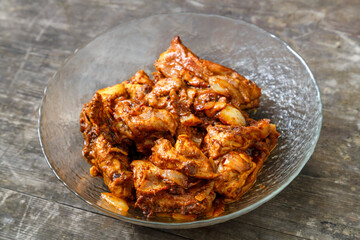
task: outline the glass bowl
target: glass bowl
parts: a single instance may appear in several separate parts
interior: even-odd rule
[[[72,192],[90,205],[112,216],[124,221],[155,228],[191,228],[205,226],[223,222],[247,213],[268,201],[281,191],[297,176],[312,154],[320,133],[322,118],[321,101],[318,87],[312,74],[305,62],[296,52],[278,38],[259,28],[248,23],[219,16],[188,13],[157,15],[119,25],[97,37],[66,60],[47,86],[40,109],[39,126],[39,138],[46,159],[51,169],[60,181],[66,185]],[[125,217],[100,200],[100,193],[108,191],[101,177],[91,177],[89,173],[90,166],[82,156],[83,137],[79,130],[79,115],[84,103],[88,102],[97,90],[129,79],[137,70],[142,69],[151,74],[154,70],[153,64],[160,54],[167,49],[173,36],[179,35],[185,44],[200,57],[232,68],[262,87],[262,95],[259,109],[252,117],[256,119],[270,118],[281,134],[276,147],[266,162],[254,186],[238,201],[227,206],[223,215],[209,219],[200,219],[189,222],[173,221],[159,218],[147,219],[138,211],[132,210]]]

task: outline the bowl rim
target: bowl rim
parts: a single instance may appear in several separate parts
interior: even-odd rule
[[[322,104],[320,91],[316,81],[310,69],[303,58],[285,42],[278,37],[255,25],[256,24],[249,23],[241,19],[237,19],[214,14],[208,14],[192,12],[181,12],[175,13],[157,14],[142,18],[130,20],[112,27],[100,33],[78,48],[68,57],[63,62],[51,78],[45,88],[39,107],[39,111],[38,124],[37,128],[38,132],[39,143],[45,159],[49,167],[58,180],[64,184],[71,192],[88,204],[106,214],[114,218],[135,224],[154,228],[173,229],[181,229],[202,227],[220,223],[230,220],[245,214],[257,208],[270,200],[287,187],[299,174],[314,152],[316,146],[321,132],[323,116],[322,113]],[[315,137],[315,142],[306,155],[296,171],[291,175],[287,181],[283,183],[271,193],[257,202],[244,208],[229,214],[212,218],[185,222],[158,222],[132,218],[117,214],[87,200],[74,190],[59,176],[49,160],[43,143],[41,129],[42,110],[46,96],[48,87],[51,86],[55,78],[63,68],[69,59],[71,59],[79,50],[84,48],[97,38],[102,35],[112,31],[118,27],[126,25],[131,23],[145,21],[152,18],[163,16],[169,16],[173,17],[175,15],[183,15],[220,18],[224,20],[231,21],[243,24],[255,29],[268,35],[276,40],[286,47],[301,63],[305,68],[313,83],[316,91],[316,96],[319,101],[319,111],[318,131]]]

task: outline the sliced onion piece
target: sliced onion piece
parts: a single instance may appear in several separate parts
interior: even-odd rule
[[[159,173],[162,178],[165,179],[169,180],[175,183],[180,186],[185,187],[187,187],[188,183],[188,178],[183,174],[177,171],[173,170],[160,170]]]
[[[121,96],[122,95],[126,94],[126,91],[124,85],[122,83],[112,86],[108,87],[98,90],[97,93],[98,93],[103,97],[101,98],[105,98],[111,95]]]
[[[228,105],[216,115],[220,121],[224,124],[242,126],[246,126],[246,121],[244,117],[240,111],[236,108],[230,105]]]
[[[115,196],[111,193],[101,193],[101,198],[112,206],[119,210],[122,215],[126,215],[129,209],[129,207],[126,201],[120,198]]]
[[[251,161],[251,157],[247,156],[245,153],[235,152],[229,152],[231,153],[227,154],[224,156],[225,160],[223,163],[223,165],[235,170],[240,173],[242,173],[247,171],[250,169],[251,169],[252,164],[256,164],[252,162]]]

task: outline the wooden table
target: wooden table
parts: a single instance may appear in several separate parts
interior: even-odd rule
[[[0,5],[0,239],[207,239],[360,239],[360,43],[360,0],[333,1],[329,0],[307,1],[272,0],[268,1],[218,1],[214,0],[160,1],[58,0],[21,1],[1,0]],[[108,28],[130,20],[167,12],[197,12],[222,15],[253,23],[278,36],[289,44],[304,57],[313,72],[321,90],[323,105],[323,128],[315,152],[299,176],[282,192],[272,200],[250,213],[225,223],[205,228],[185,230],[157,230],[125,223],[107,216],[90,207],[79,199],[57,180],[47,165],[40,148],[37,131],[38,109],[45,86],[62,62],[77,48]]]

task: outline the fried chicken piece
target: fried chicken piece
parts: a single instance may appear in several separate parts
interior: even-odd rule
[[[85,104],[84,107],[81,112],[80,117],[80,130],[83,134],[84,139],[83,144],[83,148],[82,153],[84,157],[88,160],[89,160],[93,142],[96,140],[100,131],[99,127],[91,122],[89,117],[88,108],[89,104]]]
[[[127,94],[122,84],[118,84],[111,87],[98,90],[90,102],[85,104],[80,116],[80,129],[84,136],[84,141],[83,156],[94,166],[89,170],[92,176],[102,175],[106,184],[114,195],[121,198],[133,199],[132,191],[133,189],[133,182],[127,155],[128,155],[128,147],[131,143],[125,134],[117,137],[112,133],[111,129],[113,125],[112,107],[114,106],[116,99],[120,99],[125,98]],[[121,146],[115,144],[116,140]]]
[[[247,114],[243,111],[226,102],[228,101],[225,97],[215,98],[211,98],[213,91],[210,89],[206,89],[198,91],[198,95],[194,102],[194,109],[198,111],[203,111],[207,117],[212,119],[216,118],[220,120],[223,124],[243,126],[246,125],[246,121],[245,117]]]
[[[230,152],[223,156],[220,161],[217,172],[219,175],[215,181],[215,192],[224,195],[225,199],[223,200],[226,202],[230,202],[235,201],[239,199],[243,193],[243,188],[249,175],[256,169],[256,163],[252,162],[252,158],[243,152]]]
[[[103,103],[102,97],[97,91],[89,103],[84,105],[80,118],[80,124],[85,124],[88,126],[82,128],[87,128],[90,126],[102,127],[102,126],[106,125],[108,118],[109,115],[105,108],[104,104]]]
[[[224,195],[224,202],[229,203],[238,200],[254,183],[260,170],[276,143],[279,134],[276,130],[274,125],[268,119],[264,119],[259,121],[250,120],[250,126],[244,127],[240,127],[217,125],[208,127],[208,134],[205,138],[205,142],[206,150],[211,157],[218,158],[214,161],[218,165],[217,172],[219,175],[215,181],[215,191],[220,194]]]
[[[261,95],[261,89],[256,86],[256,84],[248,80],[233,70],[210,61],[198,58],[190,49],[183,45],[179,37],[175,35],[168,50],[161,54],[155,65],[156,69],[166,77],[176,77],[184,79],[189,85],[200,88],[203,87],[208,89],[209,85],[214,92],[222,96],[228,97],[233,105],[241,109],[248,109],[257,107],[259,103],[259,99]]]
[[[168,169],[164,170],[159,168],[148,161],[136,160],[131,163],[132,170],[134,174],[134,181],[136,192],[137,201],[136,202],[136,207],[140,208],[146,215],[150,215],[154,213],[172,213],[204,215],[211,207],[216,195],[213,190],[214,182],[204,181],[193,186],[188,182],[188,178],[184,175],[177,171]]]
[[[131,199],[133,199],[132,191],[133,189],[133,183],[132,172],[130,171],[129,160],[127,155],[127,151],[118,147],[113,147],[109,141],[101,134],[95,141],[93,145],[91,163],[93,166],[90,171],[93,176],[101,175],[104,179],[105,184],[108,186],[110,191],[117,197]]]
[[[208,117],[213,117],[217,111],[219,111],[225,107],[227,102],[227,98],[220,95],[210,88],[206,88],[204,89],[197,89],[196,95],[193,106],[195,111],[199,112],[200,111],[205,111],[206,115],[208,115]],[[214,108],[215,106],[216,111],[208,112],[207,111]],[[213,113],[214,114],[209,114],[209,113]]]
[[[116,121],[123,122],[130,129],[132,134],[128,137],[135,142],[138,151],[145,154],[149,153],[154,144],[154,141],[162,137],[170,138],[175,135],[178,124],[177,116],[164,109],[158,109],[147,106],[142,105],[135,102],[131,100],[125,100],[117,103],[115,110],[114,116]]]
[[[154,95],[160,97],[169,95],[171,91],[177,91],[183,86],[183,82],[181,79],[181,78],[176,77],[172,77],[170,78],[162,78],[160,79],[156,82],[152,92]]]
[[[176,131],[178,125],[177,121],[177,117],[172,114],[166,110],[162,109],[158,109],[142,105],[138,105],[130,100],[125,100],[118,103],[115,108],[115,112],[114,116],[116,120],[121,119],[131,130],[134,136],[137,137],[144,136],[144,134],[154,132],[168,132],[172,135],[174,135]]]
[[[258,121],[253,121],[250,126],[238,126],[222,125],[208,126],[207,131],[208,132],[204,139],[205,149],[208,155],[214,159],[232,151],[244,151],[265,139],[272,133],[273,144],[275,147],[276,140],[279,135],[276,131],[276,127],[274,124],[270,124],[270,119],[263,119]]]
[[[206,132],[201,130],[201,128],[191,127],[192,126],[187,126],[184,124],[180,124],[178,128],[177,127],[176,138],[181,135],[186,135],[200,148],[201,145],[206,134]]]
[[[175,170],[166,169],[164,170],[151,163],[150,161],[142,160],[136,160],[131,163],[131,167],[134,173],[134,181],[136,190],[141,192],[143,194],[155,194],[160,191],[165,190],[169,190],[173,186],[179,186],[186,189],[189,185],[188,181],[188,177],[181,173]]]
[[[202,179],[212,179],[217,176],[214,171],[215,166],[212,159],[207,158],[193,141],[186,135],[179,135],[174,148],[170,141],[166,139],[161,139],[157,140],[155,145],[152,149],[153,154],[150,156],[149,161],[150,161],[157,166],[164,169],[171,169],[179,171],[185,174],[185,175]]]
[[[84,138],[84,143],[83,154],[87,159],[92,157],[88,155],[92,150],[92,145],[93,143],[99,135],[103,134],[108,136],[112,135],[114,137],[108,137],[108,139],[114,138],[114,142],[126,146],[132,145],[128,137],[132,134],[127,127],[121,122],[114,122],[113,113],[113,107],[118,99],[119,100],[126,98],[127,94],[123,85],[122,84],[118,84],[111,87],[101,89],[97,91],[92,99],[89,103],[85,104],[80,115],[80,130],[83,134]],[[113,131],[116,127],[118,131]],[[120,132],[120,135],[115,133]]]
[[[178,100],[179,100],[178,93],[179,89],[183,84],[181,79],[177,78],[160,78],[155,84],[153,89],[150,93],[145,96],[144,102],[151,107],[159,109],[164,109],[177,116],[178,114],[178,109],[179,105]]]
[[[197,216],[205,215],[211,208],[216,195],[213,190],[214,182],[210,181],[205,181],[185,190],[179,194],[171,193],[167,191],[162,191],[156,194],[146,195],[147,194],[142,195],[141,192],[137,193],[137,197],[136,206],[142,210],[144,214],[161,213],[179,213],[185,215],[199,215]]]
[[[143,99],[145,95],[151,91],[154,84],[153,82],[143,70],[139,70],[141,71],[136,72],[134,76],[131,79],[124,82],[123,83],[124,86],[131,99],[134,99],[139,100]]]
[[[229,193],[223,193],[225,197],[223,200],[226,203],[230,203],[238,200],[243,195],[253,186],[264,163],[270,154],[270,150],[272,149],[274,145],[272,138],[276,139],[278,136],[277,134],[271,133],[267,139],[260,143],[256,144],[259,149],[256,148],[252,150],[252,168],[255,164],[255,169],[249,169],[248,172],[243,173],[244,175],[228,168],[224,172],[224,169],[221,170],[222,172],[217,182],[217,193],[222,193],[221,189],[226,186],[231,187]],[[238,180],[242,180],[246,178],[245,182]],[[252,172],[248,175],[247,174],[250,170]]]
[[[123,83],[121,83],[105,88],[101,89],[96,92],[97,95],[98,93],[101,97],[101,100],[103,104],[103,107],[108,109],[109,110],[113,109],[116,103],[116,101],[128,98],[128,94],[126,91],[126,89]]]

